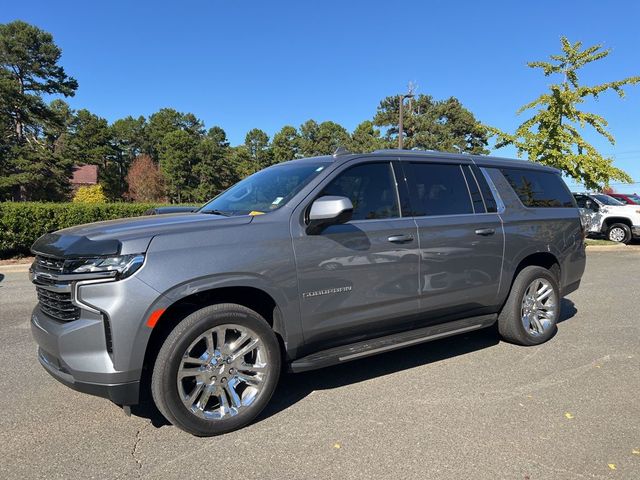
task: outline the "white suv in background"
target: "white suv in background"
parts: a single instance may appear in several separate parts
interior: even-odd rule
[[[574,195],[581,213],[587,231],[591,234],[604,234],[609,240],[627,244],[634,238],[640,238],[640,207],[636,205],[627,205],[605,194],[582,193],[575,193]]]

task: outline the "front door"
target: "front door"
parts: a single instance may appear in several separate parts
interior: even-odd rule
[[[600,208],[597,202],[586,195],[578,194],[574,195],[578,206],[583,226],[587,229],[588,232],[600,232],[600,227],[602,223],[602,213],[600,212]]]
[[[378,336],[408,328],[418,306],[418,250],[417,230],[413,219],[402,216],[395,174],[391,162],[383,161],[346,166],[318,187],[317,192],[292,217],[292,229],[300,298],[301,313],[305,343],[310,351]],[[311,200],[325,195],[336,195],[350,198],[354,206],[353,218],[348,223],[330,226],[318,234],[310,235],[306,233],[302,212],[311,205]]]

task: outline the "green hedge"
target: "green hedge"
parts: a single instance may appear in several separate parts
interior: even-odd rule
[[[85,223],[142,215],[147,209],[159,206],[158,204],[134,203],[108,203],[102,204],[15,202],[0,203],[0,259],[22,254],[28,254],[31,246],[36,239],[45,233]]]

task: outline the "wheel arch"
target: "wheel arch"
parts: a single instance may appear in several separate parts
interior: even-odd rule
[[[514,271],[511,281],[512,283],[520,272],[521,271],[528,266],[539,266],[547,269],[554,273],[559,282],[560,281],[561,269],[560,263],[556,255],[550,252],[536,252],[529,254],[520,260]]]
[[[525,268],[529,266],[539,266],[550,270],[556,278],[560,287],[562,280],[561,274],[562,276],[561,264],[557,255],[549,251],[530,251],[523,254],[513,270],[510,278],[506,279],[508,289],[503,290],[502,302],[500,304],[501,309],[507,301],[515,280],[520,272]]]
[[[631,219],[626,217],[608,217],[603,220],[601,232],[606,233],[609,227],[616,223],[626,224],[631,229],[633,225]]]

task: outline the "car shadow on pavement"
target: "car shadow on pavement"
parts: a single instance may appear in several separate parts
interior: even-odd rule
[[[321,369],[297,374],[287,373],[282,375],[273,397],[265,409],[253,423],[257,423],[284,410],[302,400],[314,391],[333,389],[441,361],[497,345],[500,341],[497,324],[492,327],[461,335],[451,337],[365,358],[351,362]],[[132,407],[131,414],[151,420],[152,425],[158,428],[169,424],[146,394],[142,404]],[[559,323],[569,320],[578,312],[572,300],[562,299]]]
[[[283,375],[271,401],[254,423],[270,417],[300,401],[314,391],[332,389],[360,382],[452,358],[497,345],[500,339],[496,323],[493,327],[397,350],[338,365],[304,373],[292,374],[288,373]],[[572,300],[562,299],[558,323],[564,322],[575,316],[577,310]]]
[[[557,323],[561,323],[574,317],[577,312],[577,309],[573,301],[572,301],[564,297],[561,301],[560,316]]]
[[[5,277],[6,276],[0,273],[0,281],[1,283],[4,279]]]

